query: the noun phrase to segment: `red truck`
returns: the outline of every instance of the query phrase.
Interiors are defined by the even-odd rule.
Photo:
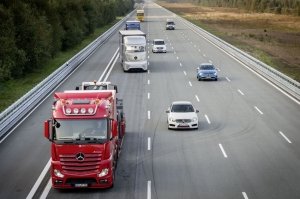
[[[51,170],[52,184],[54,188],[75,188],[79,187],[90,188],[104,188],[113,187],[118,158],[120,154],[125,132],[126,119],[123,110],[123,101],[116,98],[116,90],[75,90],[56,93],[54,95],[52,118],[44,122],[44,135],[51,143],[51,157],[52,155]]]

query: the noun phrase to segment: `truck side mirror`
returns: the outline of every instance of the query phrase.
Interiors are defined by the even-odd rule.
[[[52,120],[48,120],[44,122],[44,135],[47,139],[52,140]]]
[[[118,122],[115,120],[113,120],[112,123],[112,136],[114,137],[118,136]]]
[[[117,87],[118,86],[114,85],[114,89],[116,92],[117,94],[118,92]]]

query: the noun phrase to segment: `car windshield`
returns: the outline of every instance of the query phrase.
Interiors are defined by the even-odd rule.
[[[194,112],[194,109],[192,105],[186,104],[181,104],[177,105],[173,105],[171,111],[172,112]]]
[[[125,51],[128,52],[145,52],[145,46],[126,46]]]
[[[201,65],[200,68],[200,70],[214,70],[215,69],[213,65]]]
[[[174,25],[174,22],[167,22],[168,25]]]
[[[157,45],[164,45],[165,44],[164,41],[155,41],[154,44]]]
[[[72,140],[88,138],[99,139],[107,139],[107,119],[87,119],[83,120],[56,120],[57,123],[54,126],[54,140]]]
[[[128,30],[139,30],[139,27],[137,26],[132,27],[128,26],[125,28]]]

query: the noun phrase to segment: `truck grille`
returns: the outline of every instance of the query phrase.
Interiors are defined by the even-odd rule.
[[[176,119],[176,123],[190,123],[191,121],[191,119]]]
[[[82,161],[78,161],[76,158],[76,154],[63,154],[59,155],[61,164],[62,166],[63,172],[73,174],[81,174],[94,173],[98,171],[99,170],[99,166],[102,158],[102,153],[95,153],[91,154],[84,154],[84,160]]]

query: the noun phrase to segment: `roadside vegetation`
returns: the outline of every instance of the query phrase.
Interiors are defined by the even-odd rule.
[[[279,14],[271,13],[251,12],[247,9],[226,7],[213,7],[199,6],[188,3],[168,3],[165,1],[157,1],[158,4],[188,20],[225,41],[235,46],[290,77],[300,83],[300,18],[297,13],[293,14]]]
[[[64,63],[120,20],[124,15],[133,10],[134,4],[134,0],[88,0],[53,0],[49,1],[33,0],[2,0],[0,3],[0,99],[0,113],[35,86]]]

